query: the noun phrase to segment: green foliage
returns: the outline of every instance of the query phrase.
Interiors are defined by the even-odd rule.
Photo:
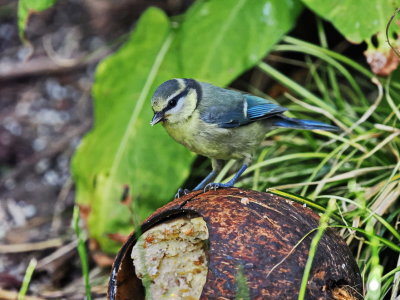
[[[171,199],[175,192],[188,176],[194,156],[181,146],[171,140],[161,126],[150,127],[149,122],[152,115],[149,100],[156,87],[162,82],[175,77],[192,77],[222,86],[228,84],[241,73],[261,60],[271,48],[293,25],[301,7],[290,0],[239,1],[233,0],[223,2],[215,1],[198,1],[184,14],[182,22],[175,28],[163,12],[155,8],[148,9],[142,16],[137,25],[135,31],[125,45],[116,53],[105,60],[98,66],[93,92],[95,104],[95,128],[84,138],[75,155],[72,164],[74,177],[77,187],[76,202],[87,207],[89,212],[88,223],[91,236],[97,240],[106,252],[115,252],[119,246],[105,236],[109,233],[129,233],[133,228],[131,211],[142,219],[155,209]],[[137,205],[130,204],[130,210],[121,201],[126,191]]]
[[[335,210],[335,200],[331,199],[329,202],[328,207],[325,213],[321,217],[319,226],[311,242],[307,260],[304,271],[301,283],[301,286],[299,291],[298,300],[305,300],[307,285],[308,281],[312,267],[314,258],[317,251],[319,242],[321,239],[328,226],[329,221],[331,213]]]
[[[263,1],[232,0],[228,1],[197,1],[185,16],[185,21],[182,25],[181,53],[184,77],[194,77],[200,81],[207,81],[220,86],[224,86],[238,76],[245,70],[253,66],[266,55],[267,51],[292,27],[301,7],[299,1]]]
[[[257,160],[245,173],[236,186],[264,190],[273,187],[276,194],[297,200],[325,213],[319,236],[327,226],[341,228],[341,234],[357,251],[356,256],[370,299],[383,299],[391,293],[392,300],[396,297],[400,282],[396,276],[400,270],[381,257],[383,252],[400,257],[398,225],[400,212],[398,201],[400,194],[400,105],[400,70],[395,71],[389,79],[377,79],[371,71],[350,59],[328,49],[322,26],[318,23],[322,47],[285,36],[283,44],[275,45],[294,25],[303,5],[334,25],[348,40],[358,43],[365,41],[372,48],[371,37],[377,34],[378,47],[386,44],[385,28],[396,7],[400,6],[400,0],[256,0],[197,0],[185,14],[171,20],[160,9],[150,8],[143,14],[126,44],[99,64],[93,89],[95,123],[92,131],[84,138],[73,159],[72,169],[77,189],[75,201],[88,212],[87,223],[92,237],[98,241],[105,252],[114,253],[120,246],[108,238],[108,234],[118,233],[127,234],[146,216],[169,200],[189,175],[194,156],[172,140],[160,126],[150,127],[151,112],[149,100],[156,87],[164,81],[174,77],[190,77],[224,87],[246,70],[257,65],[261,72],[286,86],[290,92],[279,103],[290,100],[288,115],[311,119],[310,112],[323,121],[329,119],[344,131],[340,133],[314,132],[277,129],[266,134],[271,145],[261,150]],[[298,84],[273,67],[261,61],[271,48],[278,52],[294,52],[303,54],[307,59],[295,63],[305,66],[309,72],[306,81]],[[46,10],[58,0],[20,0],[18,6],[18,25],[20,38],[25,42],[24,31],[30,14]],[[87,295],[90,295],[86,249],[78,224],[78,211],[74,210],[74,224],[80,243],[78,248],[82,263]],[[248,299],[249,292],[243,270],[239,268],[237,298]],[[34,267],[33,261],[20,292],[22,298],[27,290]],[[397,37],[392,32],[398,32],[397,17],[389,29],[389,39]],[[229,162],[216,179],[222,180],[234,163]],[[327,209],[329,199],[336,199],[336,207]],[[261,92],[250,86],[250,91],[263,96]],[[317,250],[318,235],[311,249]],[[307,286],[305,278],[302,293]]]
[[[377,79],[371,71],[350,59],[328,49],[322,26],[318,25],[322,47],[285,36],[281,45],[274,45],[293,25],[301,8],[300,1],[197,1],[183,16],[178,17],[179,23],[171,22],[162,11],[152,8],[144,13],[127,43],[116,53],[105,60],[98,67],[93,92],[95,103],[95,127],[84,139],[73,160],[73,172],[77,187],[77,203],[88,208],[88,223],[91,236],[99,241],[104,251],[113,252],[119,247],[106,236],[110,233],[128,233],[143,218],[170,199],[189,174],[194,156],[173,141],[160,126],[150,127],[151,112],[149,100],[156,87],[165,80],[175,77],[190,77],[223,86],[227,85],[245,70],[257,64],[262,73],[286,86],[290,92],[280,103],[290,100],[288,115],[311,120],[310,112],[315,111],[314,118],[324,121],[329,119],[343,130],[339,133],[298,131],[286,129],[277,129],[267,133],[267,138],[274,141],[260,152],[257,160],[244,174],[236,186],[263,190],[274,187],[277,194],[297,194],[298,199],[332,217],[329,224],[324,218],[324,226],[341,228],[341,235],[358,250],[356,258],[368,288],[368,295],[375,299],[383,299],[386,294],[397,289],[393,284],[396,271],[379,256],[385,250],[400,256],[399,236],[395,226],[400,211],[395,204],[400,194],[400,142],[399,138],[400,108],[396,100],[400,98],[400,71],[395,72],[390,80]],[[370,39],[376,32],[383,32],[393,10],[393,1],[368,1],[362,8],[373,11],[370,4],[375,3],[373,17],[358,19],[360,15],[351,1],[336,2],[303,0],[305,4],[330,21],[349,39],[359,42]],[[295,52],[303,54],[307,59],[295,63],[304,65],[310,73],[304,83],[297,83],[261,60],[272,47],[277,52]],[[248,291],[243,274],[238,271],[238,296],[246,299]],[[219,174],[217,182],[228,174],[232,161]],[[336,199],[336,207],[327,209],[328,199]],[[250,86],[250,92],[264,95]],[[312,249],[317,250],[317,238]]]
[[[32,258],[30,261],[25,273],[21,287],[18,293],[18,300],[24,300],[27,292],[28,292],[29,286],[31,282],[34,271],[35,270],[37,265],[37,261],[36,258]]]
[[[348,39],[353,42],[359,43],[370,38],[379,32],[384,33],[389,19],[399,5],[400,7],[400,2],[396,0],[343,0],[339,1],[335,0],[302,0],[302,2],[318,15],[329,21]]]
[[[356,256],[367,290],[367,295],[372,299],[383,299],[389,294],[395,295],[399,284],[394,279],[393,265],[381,255],[384,251],[393,257],[400,256],[400,237],[397,227],[399,216],[398,200],[400,195],[400,129],[400,105],[395,99],[400,99],[400,79],[396,71],[389,80],[375,78],[371,72],[347,57],[322,47],[292,38],[286,37],[283,44],[275,46],[276,51],[295,51],[306,55],[304,67],[309,71],[309,76],[303,85],[298,84],[271,66],[261,62],[259,66],[266,76],[274,78],[290,90],[284,98],[291,100],[292,104],[286,105],[294,116],[311,120],[310,111],[316,112],[315,118],[322,120],[330,119],[344,130],[339,133],[297,131],[286,129],[277,129],[267,134],[268,140],[274,139],[267,151],[263,150],[259,154],[262,158],[250,167],[237,184],[242,187],[251,187],[256,180],[259,190],[268,189],[284,197],[287,192],[298,195],[296,199],[311,199],[312,203],[302,200],[303,203],[322,211],[321,207],[327,207],[327,199],[335,199],[337,204],[329,226],[343,228],[340,233],[354,249],[358,249]],[[286,99],[280,99],[281,104]]]
[[[19,0],[18,5],[18,25],[19,35],[22,41],[26,41],[24,34],[25,29],[28,21],[28,19],[31,13],[40,12],[49,8],[55,4],[57,0]]]
[[[86,240],[87,240],[85,232],[81,231],[80,216],[80,212],[79,207],[75,205],[74,207],[72,221],[72,226],[75,232],[78,242],[77,249],[81,263],[83,279],[85,287],[85,300],[92,300],[91,289],[89,274],[89,263],[87,251],[86,246]]]
[[[167,79],[177,75],[176,68],[160,68],[175,36],[168,19],[159,9],[148,9],[137,24],[135,32],[124,46],[119,51],[102,62],[98,67],[93,92],[95,103],[95,125],[93,130],[84,138],[73,159],[73,169],[77,190],[76,200],[79,204],[88,205],[90,209],[88,224],[91,236],[99,241],[106,251],[116,250],[105,235],[109,233],[121,232],[127,234],[132,230],[130,210],[122,203],[125,186],[129,186],[129,195],[140,204],[135,212],[143,218],[169,198],[176,188],[188,174],[192,155],[183,148],[169,142],[167,137],[160,127],[152,128],[149,124],[151,117],[151,110],[148,100],[156,85]]]

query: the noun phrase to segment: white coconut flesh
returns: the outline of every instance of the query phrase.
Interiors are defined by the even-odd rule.
[[[208,269],[206,252],[207,242],[209,234],[205,221],[200,217],[193,218],[183,217],[157,225],[145,232],[138,240],[132,250],[131,256],[135,267],[136,276],[149,284],[143,284],[148,287],[146,293],[148,299],[173,299],[194,300],[200,298],[203,287],[205,283]]]

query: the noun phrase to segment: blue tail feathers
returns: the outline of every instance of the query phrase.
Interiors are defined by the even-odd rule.
[[[340,130],[338,127],[321,122],[312,120],[305,120],[281,116],[277,119],[273,121],[273,126],[281,127],[298,129],[315,130],[336,131]]]

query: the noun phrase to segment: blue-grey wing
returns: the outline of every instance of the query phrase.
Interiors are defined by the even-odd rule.
[[[268,118],[287,111],[287,108],[280,106],[265,99],[251,95],[244,95],[245,100],[247,103],[247,114],[248,118],[252,121],[260,119]]]
[[[233,128],[245,125],[260,119],[268,118],[285,112],[287,109],[262,98],[251,95],[226,90],[222,91],[220,90],[214,90],[213,95],[202,100],[203,102],[200,109],[200,117],[204,122],[216,124],[222,128]]]

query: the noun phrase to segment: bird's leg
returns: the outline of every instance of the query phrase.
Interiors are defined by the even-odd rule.
[[[213,189],[215,190],[219,188],[226,188],[231,187],[235,184],[238,179],[248,167],[250,164],[252,160],[252,156],[251,155],[247,155],[249,156],[246,156],[244,161],[242,165],[233,178],[226,183],[215,183],[217,182],[207,184],[204,188],[204,192],[205,191]]]
[[[210,183],[206,185],[204,189],[205,191],[213,189],[215,190],[219,188],[224,188],[231,187],[235,184],[238,179],[247,168],[248,166],[247,164],[243,164],[236,174],[235,174],[233,178],[226,183]]]
[[[193,189],[193,191],[200,190],[204,189],[205,185],[209,183],[211,181],[216,177],[217,173],[217,172],[213,170]]]
[[[212,171],[196,186],[193,190],[193,191],[200,190],[204,189],[204,188],[206,185],[207,184],[214,179],[220,170],[222,169],[224,162],[223,160],[212,159],[211,161],[212,163]]]
[[[213,159],[211,160],[212,164],[212,171],[196,186],[193,190],[193,191],[202,190],[206,185],[207,184],[215,178],[218,173],[222,168],[223,164],[222,160]],[[175,195],[175,198],[179,198],[184,195],[188,194],[191,190],[180,188]]]

